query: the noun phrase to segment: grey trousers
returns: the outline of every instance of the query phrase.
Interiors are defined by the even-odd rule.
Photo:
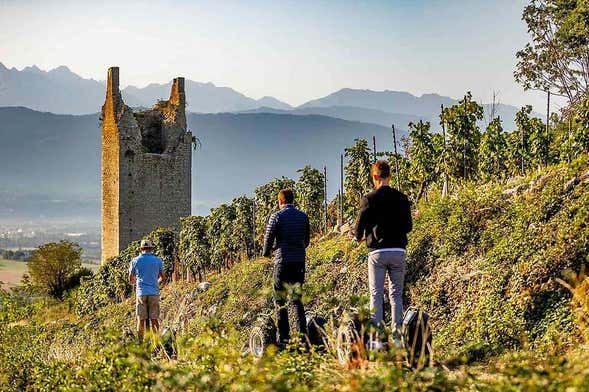
[[[383,323],[383,298],[385,279],[388,272],[389,282],[389,295],[391,307],[392,327],[400,328],[402,324],[403,310],[402,296],[403,292],[405,272],[406,268],[405,252],[401,251],[389,251],[387,250],[369,254],[368,259],[368,270],[370,297],[370,308],[372,315],[372,321],[377,324]]]

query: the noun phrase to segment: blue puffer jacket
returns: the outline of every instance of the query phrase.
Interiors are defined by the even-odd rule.
[[[305,249],[309,245],[310,237],[310,230],[309,219],[305,213],[295,208],[292,204],[288,204],[270,217],[265,234],[263,253],[264,257],[269,257],[273,249],[276,250],[274,258],[275,263],[305,262]]]

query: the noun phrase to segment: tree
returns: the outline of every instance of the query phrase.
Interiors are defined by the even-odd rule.
[[[391,169],[391,186],[397,188],[408,196],[410,199],[415,200],[417,191],[415,182],[412,181],[410,173],[411,165],[409,158],[399,153],[395,154],[392,152],[384,152],[379,155],[386,157],[387,160]],[[399,171],[399,184],[396,183],[395,168],[395,161],[398,165]]]
[[[236,251],[248,258],[254,256],[254,247],[255,249],[254,236],[255,225],[254,218],[254,200],[246,196],[242,196],[232,200],[232,206],[235,212],[235,218],[232,223],[232,233],[235,244]]]
[[[522,18],[527,25],[531,40],[523,49],[517,52],[518,61],[514,75],[517,81],[526,89],[538,89],[544,91],[550,91],[567,98],[572,105],[589,93],[589,2],[580,0],[533,0],[524,10]]]
[[[33,284],[39,287],[50,296],[61,299],[68,283],[68,279],[80,269],[82,264],[81,261],[82,248],[77,244],[67,241],[61,241],[57,243],[49,243],[39,246],[32,254],[31,259],[28,263],[28,272]]]
[[[182,259],[183,266],[187,269],[186,273],[191,272],[193,279],[198,274],[199,282],[205,278],[205,274],[211,267],[211,260],[209,239],[207,235],[208,225],[207,218],[200,216],[188,216],[181,219],[180,223],[179,242],[178,249]]]
[[[515,176],[521,173],[521,162],[522,158],[520,149],[521,143],[521,139],[520,134],[517,130],[512,132],[509,132],[504,135],[506,143],[506,165],[509,176]]]
[[[416,201],[420,200],[427,188],[436,178],[436,153],[434,145],[433,136],[430,132],[430,122],[425,123],[421,120],[417,123],[409,123],[409,132],[410,146],[409,150],[410,166],[410,177],[415,183],[419,184],[419,188],[417,192]]]
[[[296,190],[297,200],[299,208],[307,214],[309,218],[312,233],[316,233],[320,232],[324,224],[324,202],[325,198],[324,191],[324,174],[317,169],[307,165],[302,169],[297,171],[301,174],[295,186]]]
[[[530,165],[544,165],[548,163],[549,155],[550,138],[546,133],[545,126],[541,119],[529,117],[532,111],[531,105],[526,105],[517,112],[515,121],[518,128],[517,134],[519,141],[517,151],[517,159],[519,167],[519,171],[523,176]]]
[[[232,205],[222,204],[220,206],[212,209],[208,219],[208,225],[207,236],[209,239],[211,247],[211,257],[212,267],[220,271],[224,268],[229,268],[232,263],[237,258],[237,241],[233,238],[232,225],[235,218],[235,210]]]
[[[449,170],[449,174],[455,178],[466,180],[476,176],[477,172],[477,156],[480,140],[480,133],[477,121],[482,120],[483,116],[483,110],[482,106],[472,99],[472,94],[468,91],[463,99],[456,105],[444,109],[441,115],[441,121],[445,123],[447,127],[448,138],[447,149],[447,162]]]
[[[573,121],[572,137],[574,145],[578,150],[580,152],[589,153],[589,96],[586,96],[577,106]]]
[[[348,159],[345,165],[345,177],[344,181],[345,199],[345,216],[348,218],[354,215],[360,204],[360,201],[363,195],[372,189],[372,182],[370,172],[371,165],[370,150],[368,143],[365,139],[355,139],[353,146],[345,148],[345,157]]]
[[[530,121],[532,132],[530,136],[530,152],[532,163],[539,167],[544,167],[548,165],[551,159],[550,148],[553,136],[551,129],[547,129],[541,119],[537,118],[532,118]]]
[[[254,190],[255,200],[256,239],[261,243],[263,240],[265,229],[269,219],[272,213],[278,210],[278,192],[282,189],[295,189],[295,181],[286,177],[282,177],[280,178],[275,178],[268,183],[258,187]],[[295,204],[297,203],[295,195]]]
[[[163,266],[167,281],[171,281],[175,270],[179,267],[177,256],[177,237],[175,231],[170,228],[165,228],[159,227],[147,235],[147,238],[151,240],[155,247],[154,254],[161,258],[163,262]]]
[[[480,175],[484,180],[499,179],[505,178],[507,174],[506,157],[507,159],[507,143],[504,134],[500,118],[496,116],[489,124],[482,136],[479,151],[479,167]]]

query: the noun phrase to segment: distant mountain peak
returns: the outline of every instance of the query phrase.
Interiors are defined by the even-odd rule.
[[[35,65],[31,65],[33,66],[28,66],[22,69],[24,70],[21,71],[25,72],[40,73],[45,73],[40,68]]]
[[[68,73],[73,73],[67,66],[63,65],[60,66],[55,68],[49,71],[50,72]]]
[[[291,110],[293,107],[289,104],[271,96],[265,96],[257,100],[258,105],[260,105],[260,107],[264,107],[272,109],[287,110]]]

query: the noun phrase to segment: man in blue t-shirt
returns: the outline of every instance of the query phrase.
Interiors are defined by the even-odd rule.
[[[137,331],[140,342],[143,338],[147,318],[149,319],[151,330],[155,332],[159,330],[159,317],[160,313],[159,296],[160,292],[158,283],[165,280],[165,275],[163,271],[163,263],[161,259],[153,254],[154,246],[150,240],[142,240],[140,247],[141,254],[132,260],[129,267],[129,280],[132,285],[136,284],[136,299]]]

